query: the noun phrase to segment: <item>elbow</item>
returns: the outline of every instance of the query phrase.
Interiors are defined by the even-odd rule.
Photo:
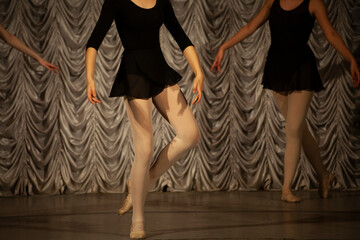
[[[89,49],[94,49],[90,51],[96,50],[94,51],[98,51],[99,46],[95,44],[87,43],[86,47],[85,48],[87,52]]]
[[[336,40],[340,38],[339,34],[334,30],[330,30],[330,31],[324,33],[326,38],[327,39],[329,43],[333,45],[336,41]]]
[[[183,54],[187,54],[185,53],[192,50],[189,49],[194,49],[194,47],[191,43],[190,45],[188,45],[182,49]]]
[[[248,36],[252,34],[255,30],[255,27],[253,23],[251,22],[249,23],[243,27],[243,31],[244,31],[246,36]]]

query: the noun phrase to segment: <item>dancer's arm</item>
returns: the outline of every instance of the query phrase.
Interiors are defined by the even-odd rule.
[[[98,103],[102,102],[96,98],[96,93],[94,77],[96,60],[97,55],[97,51],[110,28],[116,12],[113,0],[105,0],[98,20],[94,29],[88,41],[86,48],[85,64],[86,70],[87,95],[89,101],[93,104]]]
[[[198,56],[192,43],[182,28],[178,21],[176,17],[173,9],[169,0],[164,3],[166,4],[164,24],[169,31],[177,42],[185,57],[195,74],[195,77],[193,83],[193,93],[197,93],[192,103],[193,104],[200,101],[202,97],[203,86],[204,76],[199,60]]]
[[[58,67],[48,62],[39,56],[39,55],[29,48],[15,36],[11,34],[1,25],[0,26],[0,38],[4,40],[6,43],[38,61],[41,65],[50,70],[56,72],[54,73],[58,73],[59,69]]]
[[[310,14],[314,15],[323,31],[326,38],[329,42],[350,64],[350,70],[352,75],[352,79],[354,87],[358,87],[360,78],[359,69],[356,60],[346,46],[342,39],[333,27],[329,21],[327,13],[326,8],[322,0],[312,0],[309,7],[310,9]]]
[[[195,77],[193,83],[193,93],[197,93],[192,103],[193,104],[197,103],[201,100],[202,96],[204,77],[204,75],[200,64],[199,59],[194,47],[192,46],[188,46],[183,52],[185,57],[192,69],[195,74]]]
[[[89,101],[93,104],[95,104],[95,102],[100,103],[102,102],[96,98],[96,94],[94,76],[97,51],[94,47],[88,47],[86,51],[85,61],[86,69],[86,74],[87,92],[87,96]]]
[[[262,25],[266,22],[270,14],[270,10],[274,0],[266,0],[263,6],[257,15],[246,25],[242,28],[231,38],[221,45],[219,49],[210,71],[213,71],[215,67],[220,73],[221,71],[221,64],[225,50],[232,47],[243,40],[249,36],[254,32]]]

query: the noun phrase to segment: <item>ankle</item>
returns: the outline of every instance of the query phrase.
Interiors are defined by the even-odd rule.
[[[324,177],[329,177],[330,174],[331,173],[325,170],[321,176]]]
[[[282,193],[283,195],[292,194],[292,192],[290,188],[285,188],[283,187],[282,189]]]
[[[143,223],[146,221],[142,218],[138,218],[134,219],[133,217],[132,222],[132,224],[138,224]]]
[[[144,225],[144,220],[134,220],[136,221],[132,221],[131,230],[132,231],[143,231],[145,227],[144,228],[145,223]]]
[[[319,181],[323,181],[321,180],[325,179],[329,178],[330,174],[329,172],[325,170],[326,171],[324,171],[320,174],[318,176]]]

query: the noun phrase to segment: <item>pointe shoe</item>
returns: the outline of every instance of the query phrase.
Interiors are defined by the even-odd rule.
[[[319,186],[318,191],[319,195],[323,198],[327,198],[328,196],[329,191],[330,187],[331,184],[334,179],[334,175],[333,173],[329,173],[326,179],[322,178],[319,181]]]
[[[133,206],[132,203],[131,193],[130,188],[130,179],[127,184],[128,188],[128,194],[122,205],[118,210],[118,214],[121,215],[122,215],[131,210]]]
[[[289,203],[297,203],[301,201],[302,200],[298,197],[294,195],[290,192],[288,193],[282,193],[281,200]]]
[[[144,229],[144,221],[135,221],[131,226],[130,235],[130,239],[145,239],[146,237],[146,233]]]

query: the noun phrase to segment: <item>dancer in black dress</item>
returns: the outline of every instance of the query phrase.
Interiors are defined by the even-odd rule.
[[[195,74],[193,85],[193,92],[197,94],[192,103],[199,102],[202,96],[203,82],[203,73],[195,50],[191,42],[184,32],[177,20],[169,0],[105,0],[99,19],[88,42],[86,54],[87,92],[89,101],[94,104],[100,102],[96,97],[94,77],[95,60],[98,48],[114,20],[124,47],[125,48],[121,64],[110,94],[111,97],[125,96],[126,106],[132,129],[134,141],[135,157],[130,176],[131,180],[128,184],[129,193],[125,201],[119,210],[119,214],[123,214],[133,208],[132,227],[130,233],[130,238],[145,238],[144,221],[144,205],[147,192],[168,168],[191,148],[196,145],[200,138],[199,130],[195,119],[177,83],[182,77],[168,66],[160,49],[159,32],[161,25],[165,25],[179,45]],[[153,155],[152,102],[164,118],[175,128],[176,137],[162,150],[153,166],[149,169]]]
[[[338,52],[349,62],[354,87],[359,87],[359,70],[355,59],[345,45],[341,38],[334,29],[329,21],[324,4],[321,0],[266,0],[260,12],[245,26],[236,34],[222,45],[219,50],[211,69],[215,68],[220,72],[224,51],[245,39],[269,19],[271,34],[271,44],[268,54],[262,83],[265,88],[272,90],[274,97],[281,112],[286,120],[285,132],[286,136],[286,146],[284,160],[284,180],[281,200],[289,202],[299,202],[300,199],[291,193],[291,186],[300,155],[301,145],[304,151],[318,175],[320,197],[328,197],[328,190],[334,175],[328,172],[321,161],[319,149],[315,140],[309,131],[305,118],[314,92],[318,92],[324,88],[317,69],[314,55],[307,44],[310,35],[316,18],[327,39]]]
[[[29,48],[21,41],[15,36],[11,34],[1,25],[0,26],[0,38],[2,39],[8,44],[14,48],[18,49],[19,50],[25,54],[35,59],[36,60],[43,66],[47,69],[53,71],[57,74],[59,72],[59,68],[56,66],[50,63],[45,60],[32,50]]]

